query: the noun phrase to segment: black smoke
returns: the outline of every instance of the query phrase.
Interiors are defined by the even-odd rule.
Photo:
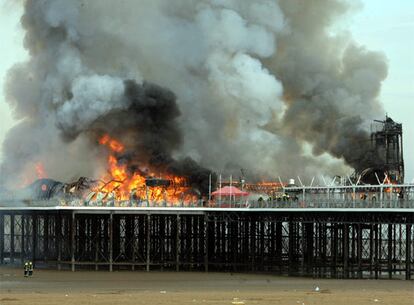
[[[180,117],[180,112],[174,93],[169,90],[148,82],[140,84],[133,80],[124,81],[125,88],[124,97],[128,101],[129,107],[125,109],[115,109],[102,116],[91,125],[89,131],[92,136],[96,138],[103,134],[108,134],[112,137],[119,139],[125,146],[125,151],[117,155],[118,162],[125,164],[130,173],[139,173],[145,175],[147,170],[156,173],[177,175],[185,178],[187,184],[204,196],[208,193],[210,174],[214,186],[217,176],[209,170],[201,166],[191,158],[175,159],[172,154],[182,145],[183,137],[176,118]]]

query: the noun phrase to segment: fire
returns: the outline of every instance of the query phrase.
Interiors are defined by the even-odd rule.
[[[112,138],[108,135],[106,134],[99,140],[99,144],[107,146],[111,150],[114,152],[119,153],[123,152],[125,148],[123,144],[116,140]]]
[[[33,163],[28,163],[25,168],[24,173],[21,178],[21,181],[18,183],[17,188],[22,188],[26,187],[38,179],[43,179],[48,177],[48,176],[42,162],[35,162]]]
[[[119,141],[106,134],[99,139],[99,144],[106,147],[109,152],[107,160],[107,165],[108,173],[99,179],[102,181],[95,191],[102,193],[106,199],[112,197],[118,201],[134,199],[141,201],[147,201],[150,203],[155,203],[166,202],[174,204],[187,203],[197,200],[197,197],[191,193],[191,189],[187,186],[185,178],[165,173],[157,174],[153,171],[149,171],[145,177],[141,172],[130,172],[126,164],[119,161],[117,157],[119,154],[125,151],[125,146]],[[147,186],[147,179],[150,177],[158,177],[153,180],[164,182],[162,185]]]
[[[384,184],[387,185],[396,185],[397,183],[395,181],[391,180],[389,176],[387,174],[384,180]],[[387,193],[391,193],[392,191],[397,192],[399,192],[399,189],[394,188],[390,187],[388,187],[383,190]]]
[[[47,176],[46,172],[42,163],[39,162],[35,164],[35,167],[37,178],[40,179],[46,178]]]

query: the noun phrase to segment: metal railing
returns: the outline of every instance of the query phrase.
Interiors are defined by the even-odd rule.
[[[200,201],[196,202],[178,204],[164,203],[155,203],[151,204],[141,203],[135,203],[128,201],[116,202],[113,204],[91,205],[83,204],[78,201],[74,202],[68,202],[64,204],[56,200],[36,201],[22,203],[20,202],[0,202],[0,208],[17,208],[56,207],[80,207],[84,208],[91,207],[136,208],[158,207],[167,208],[223,208],[270,209],[351,209],[414,209],[414,199],[406,200],[380,201],[375,202],[356,200],[357,201],[331,200],[315,200],[303,201],[299,200],[277,201],[254,201],[234,202],[231,204],[212,202],[208,205]]]
[[[375,202],[358,200],[354,201],[345,200],[337,200],[331,199],[329,200],[316,200],[302,201],[298,200],[294,201],[291,200],[287,201],[283,201],[249,202],[247,206],[250,208],[296,208],[327,209],[325,208],[334,209],[359,209],[363,208],[370,209],[391,209],[414,209],[414,200],[400,200]]]
[[[370,209],[414,209],[414,185],[386,185],[349,185],[343,186],[339,185],[319,186],[299,186],[284,187],[281,191],[270,196],[264,194],[260,199],[253,199],[250,197],[235,197],[225,199],[206,201],[205,199],[191,202],[175,202],[175,203],[163,201],[159,202],[137,201],[132,200],[97,202],[92,203],[81,199],[68,200],[62,199],[40,200],[35,201],[25,200],[0,200],[0,208],[27,207],[54,207],[58,206],[81,207],[124,207],[133,208],[160,207],[170,208],[183,207],[216,208],[273,208],[278,209],[282,208],[331,209],[359,209],[363,208]]]

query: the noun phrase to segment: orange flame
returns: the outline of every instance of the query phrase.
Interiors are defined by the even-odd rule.
[[[160,202],[164,201],[173,204],[188,203],[197,199],[195,195],[191,194],[190,188],[185,185],[185,178],[165,173],[157,176],[161,179],[170,181],[169,186],[164,186],[146,187],[146,177],[141,174],[136,172],[132,173],[128,170],[127,165],[120,163],[115,154],[125,152],[125,147],[122,143],[106,134],[98,140],[100,144],[107,147],[109,151],[107,162],[108,173],[101,178],[102,182],[95,191],[106,194],[105,197],[112,196],[117,200],[129,200],[133,195],[139,200],[147,200],[150,202]],[[154,172],[150,171],[147,176],[156,177]]]
[[[385,176],[387,177],[384,180],[384,184],[389,185],[395,185],[398,183],[396,182],[392,180],[391,180],[389,176]],[[395,188],[389,187],[387,188],[386,188],[383,190],[387,193],[391,193],[392,191],[397,192],[400,190]]]
[[[106,134],[99,140],[99,144],[104,145],[111,149],[113,151],[117,153],[119,153],[123,152],[125,148],[123,144],[112,138],[107,134]]]

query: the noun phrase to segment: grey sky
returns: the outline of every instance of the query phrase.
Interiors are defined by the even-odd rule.
[[[406,181],[414,181],[414,80],[414,41],[412,37],[414,33],[414,1],[410,0],[385,1],[371,0],[362,0],[362,7],[340,24],[341,28],[350,31],[357,42],[366,45],[368,49],[383,51],[389,60],[389,75],[383,85],[381,99],[388,114],[396,120],[403,123],[404,131],[404,144],[406,167]],[[8,0],[0,0],[0,36],[2,44],[0,51],[0,143],[2,143],[6,132],[13,124],[10,110],[5,102],[4,93],[4,82],[7,69],[17,62],[24,61],[27,55],[22,45],[23,32],[19,24],[19,20],[22,13],[21,6]]]
[[[10,110],[8,106],[5,102],[4,93],[4,83],[7,70],[15,63],[24,60],[28,56],[22,45],[23,33],[19,23],[20,17],[22,13],[21,7],[17,5],[11,4],[11,2],[6,0],[0,0],[0,37],[2,42],[2,46],[0,50],[0,112],[1,116],[0,123],[0,143],[2,143],[6,132],[13,124]],[[1,149],[0,151],[0,158],[1,156]]]
[[[413,181],[414,177],[414,122],[413,118],[414,114],[414,39],[412,38],[414,34],[414,1],[410,0],[387,1],[369,0],[364,0],[362,10],[358,12],[348,21],[349,29],[352,33],[356,41],[365,44],[369,49],[380,50],[385,53],[389,61],[389,76],[383,84],[381,95],[381,99],[388,114],[395,120],[403,123],[404,133],[404,154],[406,165],[406,181]]]

